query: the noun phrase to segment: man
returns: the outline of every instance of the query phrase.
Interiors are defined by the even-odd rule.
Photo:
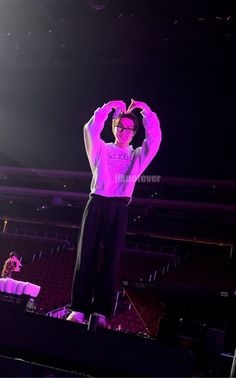
[[[9,278],[11,277],[13,272],[19,272],[22,265],[21,264],[17,257],[17,254],[14,252],[10,252],[9,257],[5,262],[1,273],[1,277],[4,278]]]
[[[96,313],[99,317],[99,324],[105,326],[107,318],[112,314],[114,292],[119,264],[120,254],[123,244],[127,226],[127,206],[131,200],[135,182],[149,164],[157,152],[161,141],[161,135],[160,124],[156,114],[143,102],[132,100],[130,106],[126,110],[126,104],[119,100],[106,103],[95,111],[93,116],[84,127],[84,138],[86,150],[92,172],[91,192],[82,218],[81,233],[78,245],[78,254],[72,293],[72,311],[67,320],[76,321],[82,323],[84,319],[84,314]],[[146,136],[141,147],[134,149],[130,144],[138,128],[138,119],[132,112],[135,108],[141,109]],[[101,139],[100,134],[111,110],[115,110],[112,123],[112,129],[115,139],[114,143],[106,143]],[[103,244],[103,261],[98,271],[99,246],[102,240]]]

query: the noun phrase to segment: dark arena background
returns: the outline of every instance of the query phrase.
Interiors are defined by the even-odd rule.
[[[126,376],[174,377],[235,376],[236,320],[236,266],[235,235],[236,212],[235,127],[235,1],[159,0],[0,0],[0,270],[11,251],[16,251],[23,267],[13,278],[22,282],[16,287],[0,278],[0,376],[70,377]],[[90,189],[91,174],[83,142],[83,126],[98,107],[112,99],[121,99],[129,104],[131,98],[147,102],[160,119],[163,138],[159,152],[135,187],[133,199],[129,207],[129,222],[120,263],[113,317],[108,329],[67,322],[76,256],[76,249],[82,214]],[[104,141],[113,141],[109,117],[102,135]],[[135,148],[143,141],[144,133],[141,127],[134,139]],[[37,296],[32,296],[29,286],[41,288]]]

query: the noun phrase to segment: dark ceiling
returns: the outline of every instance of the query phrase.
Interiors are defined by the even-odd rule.
[[[234,124],[235,114],[235,29],[236,19],[234,11],[235,0],[54,0],[0,0],[0,121],[1,129],[0,152],[0,165],[30,167],[50,169],[88,171],[89,167],[83,144],[82,127],[97,107],[113,98],[121,98],[128,104],[131,97],[146,101],[160,118],[163,132],[163,140],[158,156],[147,169],[163,176],[229,179],[235,179],[235,128]],[[108,122],[103,137],[108,142],[113,138]],[[140,145],[144,136],[142,129],[134,142],[134,147]]]
[[[112,63],[116,61],[158,60],[203,58],[224,59],[233,57],[235,41],[235,22],[234,1],[223,0],[217,1],[175,0],[12,0],[0,0],[0,65],[12,65],[49,66],[54,65]]]

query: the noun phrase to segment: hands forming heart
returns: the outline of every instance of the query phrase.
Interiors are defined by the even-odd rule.
[[[135,109],[138,108],[145,111],[150,111],[150,109],[148,105],[144,102],[131,99],[131,102],[127,109],[124,101],[120,100],[113,100],[107,103],[111,107],[111,109],[115,109],[115,111],[114,118],[115,118],[122,112],[127,114],[131,112]]]

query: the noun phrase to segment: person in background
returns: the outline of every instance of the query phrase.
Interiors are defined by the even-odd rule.
[[[158,151],[161,141],[161,132],[159,119],[146,103],[132,99],[130,106],[126,110],[126,104],[120,100],[110,101],[97,109],[92,117],[84,127],[84,142],[92,173],[91,191],[83,215],[81,227],[81,232],[78,244],[78,251],[72,293],[71,312],[67,320],[83,323],[86,315],[95,314],[99,319],[98,324],[105,327],[112,314],[114,295],[119,264],[120,254],[124,241],[128,221],[127,207],[131,200],[136,181],[147,167]],[[133,109],[141,109],[142,121],[145,131],[145,139],[140,147],[134,149],[130,144],[139,127],[137,116],[133,113]],[[102,140],[100,134],[109,115],[113,110],[112,131],[115,139],[114,143],[107,143]],[[102,264],[99,264],[99,255],[100,251],[99,246],[103,242],[103,254]]]
[[[12,277],[12,273],[15,272],[19,272],[22,265],[18,259],[17,255],[13,250],[11,253],[10,251],[9,257],[5,262],[1,273],[1,277],[3,278],[7,278]]]

